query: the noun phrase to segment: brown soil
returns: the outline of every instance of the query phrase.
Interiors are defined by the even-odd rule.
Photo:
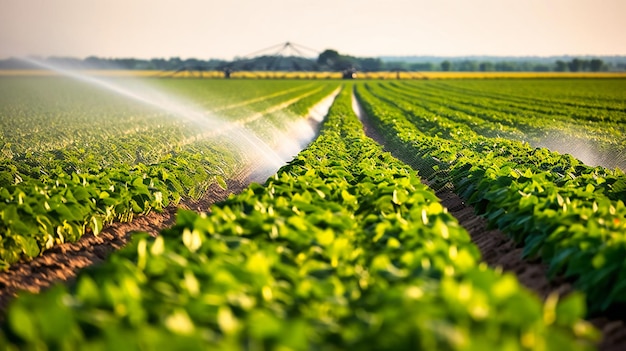
[[[436,194],[447,209],[469,233],[473,241],[479,249],[485,262],[492,267],[501,267],[504,271],[514,273],[522,285],[534,291],[544,300],[550,294],[556,293],[560,296],[566,295],[573,290],[572,283],[561,277],[550,280],[547,277],[548,267],[538,260],[527,260],[522,258],[523,249],[499,230],[489,228],[486,220],[476,214],[473,207],[465,203],[463,199],[454,193],[452,187],[448,185],[436,191]],[[602,341],[598,346],[599,350],[608,351],[626,350],[626,321],[606,316],[599,316],[588,320],[593,324],[603,333]],[[362,122],[365,133],[384,147],[396,157],[413,166],[415,161],[410,159],[399,153],[389,149],[384,139],[370,123],[367,116],[355,99],[352,106]]]
[[[204,197],[196,201],[186,200],[176,205],[171,205],[161,212],[154,212],[136,217],[132,222],[114,223],[104,228],[100,234],[95,236],[91,233],[86,234],[74,243],[65,243],[51,248],[35,259],[18,263],[14,265],[7,271],[0,272],[0,311],[4,310],[12,299],[21,291],[27,291],[37,293],[57,282],[70,281],[85,267],[101,262],[112,252],[121,248],[129,241],[133,233],[142,231],[156,236],[161,229],[171,226],[175,223],[175,215],[178,208],[184,208],[199,211],[208,211],[211,205],[225,199],[232,193],[241,192],[250,182],[260,180],[251,176],[250,170],[246,170],[227,181],[227,190],[223,189],[217,185],[211,186]]]

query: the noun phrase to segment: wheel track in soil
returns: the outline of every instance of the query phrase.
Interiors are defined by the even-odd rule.
[[[469,233],[474,244],[479,248],[483,260],[491,267],[500,267],[503,271],[515,274],[520,283],[537,294],[544,301],[551,294],[557,294],[562,297],[573,291],[572,282],[562,277],[557,277],[551,280],[548,279],[548,267],[538,259],[528,260],[522,258],[523,247],[518,245],[498,229],[494,229],[489,226],[487,220],[477,215],[474,208],[453,192],[453,187],[449,184],[439,189],[434,189],[443,206],[448,210]],[[602,332],[603,338],[597,348],[603,351],[621,351],[626,350],[626,321],[605,315],[587,319]],[[362,124],[366,135],[384,147],[385,150],[415,169],[417,161],[390,148],[383,137],[375,129],[353,93],[352,100],[352,107]],[[423,180],[424,184],[430,185],[428,181]]]

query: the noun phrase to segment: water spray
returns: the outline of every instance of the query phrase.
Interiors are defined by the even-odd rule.
[[[249,146],[250,150],[262,157],[270,164],[275,165],[283,163],[281,158],[261,140],[248,130],[232,122],[223,120],[214,114],[210,114],[193,108],[191,103],[186,102],[179,98],[159,91],[152,87],[144,85],[122,85],[118,82],[111,81],[55,66],[28,57],[22,60],[37,66],[109,91],[131,100],[139,102],[164,112],[190,124],[201,133],[222,129],[226,129],[235,134]]]
[[[236,144],[248,158],[255,161],[255,166],[262,169],[262,174],[269,176],[287,162],[315,136],[315,131],[306,121],[301,119],[288,125],[284,128],[273,127],[279,141],[275,149],[246,126],[249,121],[227,121],[214,113],[220,109],[210,112],[199,109],[192,103],[170,93],[165,93],[153,87],[136,81],[132,82],[106,79],[49,64],[32,58],[22,58],[20,59],[33,65],[114,93],[125,98],[154,108],[191,125],[196,132],[196,136],[182,143],[185,144],[204,139],[226,135],[243,143]],[[324,118],[339,89],[323,100],[310,111],[310,116],[318,123]],[[270,109],[261,114],[256,113],[251,116],[252,120],[258,119],[264,115],[278,111],[300,99],[298,98],[289,101],[275,108]]]

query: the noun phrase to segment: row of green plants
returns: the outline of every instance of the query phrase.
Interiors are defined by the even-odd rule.
[[[226,187],[225,179],[240,171],[247,156],[240,146],[241,141],[227,135],[197,140],[191,143],[180,144],[186,135],[174,122],[160,126],[148,126],[145,131],[123,137],[115,136],[87,144],[79,140],[78,146],[57,150],[44,150],[37,152],[14,153],[9,157],[0,157],[0,268],[6,269],[19,260],[32,258],[59,243],[76,241],[88,231],[98,234],[104,226],[114,221],[130,221],[136,215],[160,210],[172,203],[177,203],[183,198],[198,199],[213,183]],[[302,95],[300,100],[285,108],[273,117],[286,124],[304,116],[313,105],[336,88],[336,84],[319,85],[306,88],[310,92],[293,89],[287,94],[275,94],[280,98],[290,100]],[[278,103],[275,97],[264,101],[265,105],[253,105],[244,111],[249,114],[254,113],[253,108],[265,108],[270,103]],[[45,125],[45,115],[41,114],[37,123]],[[256,124],[257,129],[276,127]],[[92,122],[97,124],[100,117],[94,116]],[[240,91],[245,91],[246,86],[240,86]],[[258,89],[253,84],[249,89]]]
[[[357,94],[365,110],[379,130],[394,147],[413,162],[437,186],[449,184],[494,225],[523,245],[525,257],[541,257],[548,265],[551,276],[561,275],[574,280],[575,287],[586,293],[589,308],[592,313],[618,308],[626,302],[626,264],[622,258],[626,255],[626,242],[623,237],[626,232],[626,176],[622,171],[588,166],[571,156],[558,154],[542,148],[532,148],[527,144],[507,139],[485,137],[472,132],[467,126],[440,116],[434,119],[404,108],[411,100],[394,95],[395,103],[386,98],[387,91],[381,86],[358,85]]]
[[[473,96],[479,96],[504,101],[511,101],[522,105],[530,99],[535,102],[532,107],[546,110],[555,109],[554,103],[568,107],[599,109],[610,111],[624,111],[624,101],[626,94],[623,89],[625,82],[620,78],[612,79],[576,79],[572,80],[562,79],[530,79],[522,81],[510,79],[505,79],[490,82],[478,80],[457,80],[453,82],[440,82],[450,91],[454,91]]]
[[[578,350],[593,349],[598,332],[581,319],[585,312],[584,298],[578,293],[559,301],[555,294],[543,304],[538,297],[519,285],[515,277],[486,267],[465,229],[443,208],[433,191],[422,183],[414,170],[382,150],[381,146],[366,137],[350,105],[351,87],[344,88],[331,108],[318,138],[263,185],[256,184],[212,207],[210,213],[178,212],[176,225],[153,237],[139,233],[125,249],[111,255],[105,263],[82,272],[71,287],[59,285],[42,294],[21,296],[9,307],[0,338],[9,350],[123,349],[127,350],[266,349],[303,350],[411,350],[415,349],[444,350]]]
[[[25,76],[8,80],[0,80],[0,128],[0,157],[20,163],[60,158],[67,152],[76,153],[79,159],[92,158],[104,167],[117,163],[133,163],[142,158],[155,159],[177,147],[182,140],[194,137],[201,128],[185,119],[185,115],[197,115],[203,113],[210,118],[222,122],[244,119],[249,115],[323,88],[329,84],[281,84],[280,80],[272,84],[253,84],[244,81],[233,87],[213,81],[189,81],[182,85],[177,80],[148,81],[136,90],[141,92],[158,83],[157,87],[165,91],[160,94],[142,93],[172,111],[167,111],[77,82],[68,81],[64,78],[40,78],[32,81]],[[233,103],[233,98],[221,95],[235,89],[239,90],[234,95],[238,104]],[[90,169],[78,163],[75,167],[80,171],[86,172]],[[118,82],[122,88],[128,83]]]
[[[423,119],[431,121],[432,133],[447,138],[459,133],[477,134],[485,137],[503,138],[526,142],[532,145],[547,146],[563,152],[570,148],[578,149],[586,161],[602,164],[622,167],[626,167],[626,143],[621,136],[625,131],[620,123],[604,122],[590,122],[583,119],[577,121],[572,115],[566,120],[555,120],[553,115],[536,115],[517,109],[504,113],[496,107],[499,102],[479,103],[473,94],[459,95],[456,99],[453,94],[440,87],[438,82],[435,86],[415,84],[396,84],[392,83],[377,87],[372,85],[373,90],[379,89],[385,91],[382,98],[406,111]],[[605,112],[601,109],[594,112],[595,115],[601,115]],[[436,125],[447,124],[445,130]],[[557,102],[554,106],[561,106]]]
[[[588,142],[604,152],[612,151],[616,158],[626,149],[626,143],[624,139],[626,116],[625,96],[620,100],[618,95],[612,100],[604,100],[597,96],[583,94],[585,88],[597,94],[603,94],[611,88],[623,90],[626,86],[623,80],[611,81],[546,81],[516,82],[522,92],[506,90],[508,81],[498,81],[495,88],[493,82],[474,83],[466,87],[464,81],[455,82],[415,83],[399,84],[397,89],[403,93],[411,96],[415,102],[450,118],[474,118],[470,125],[477,120],[482,122],[481,128],[491,127],[491,136],[498,136],[536,143],[555,136],[565,137]],[[531,95],[522,93],[525,87],[546,85],[540,94]],[[504,89],[498,93],[491,91],[500,86]],[[512,131],[516,133],[506,134]]]
[[[626,83],[621,79],[607,79],[551,80],[532,79],[522,82],[515,80],[501,80],[497,82],[458,81],[452,82],[436,82],[425,87],[432,92],[441,91],[455,100],[465,98],[467,102],[478,106],[493,105],[496,110],[504,112],[530,112],[537,116],[549,116],[561,122],[574,122],[584,125],[588,122],[598,122],[619,123],[623,122],[625,109],[623,88]]]

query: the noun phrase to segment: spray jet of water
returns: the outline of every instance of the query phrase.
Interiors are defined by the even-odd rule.
[[[184,101],[179,97],[175,98],[170,94],[166,94],[148,85],[141,85],[137,82],[125,81],[124,85],[117,81],[108,80],[103,78],[90,75],[74,70],[64,68],[39,60],[28,57],[22,57],[20,59],[33,65],[59,74],[100,88],[117,94],[124,97],[144,104],[170,114],[174,115],[183,120],[203,129],[215,127],[227,123],[216,116],[209,116],[205,113],[193,108],[191,103]]]
[[[185,122],[189,123],[197,129],[200,135],[213,131],[228,131],[230,137],[245,142],[239,145],[243,152],[255,159],[261,158],[266,167],[277,169],[289,160],[277,153],[254,133],[243,126],[231,121],[226,121],[214,114],[210,114],[194,108],[192,103],[186,102],[181,98],[160,91],[153,87],[137,82],[123,81],[114,81],[89,75],[73,70],[67,69],[31,58],[20,58],[22,60],[36,66],[117,94],[128,99],[153,107]]]

